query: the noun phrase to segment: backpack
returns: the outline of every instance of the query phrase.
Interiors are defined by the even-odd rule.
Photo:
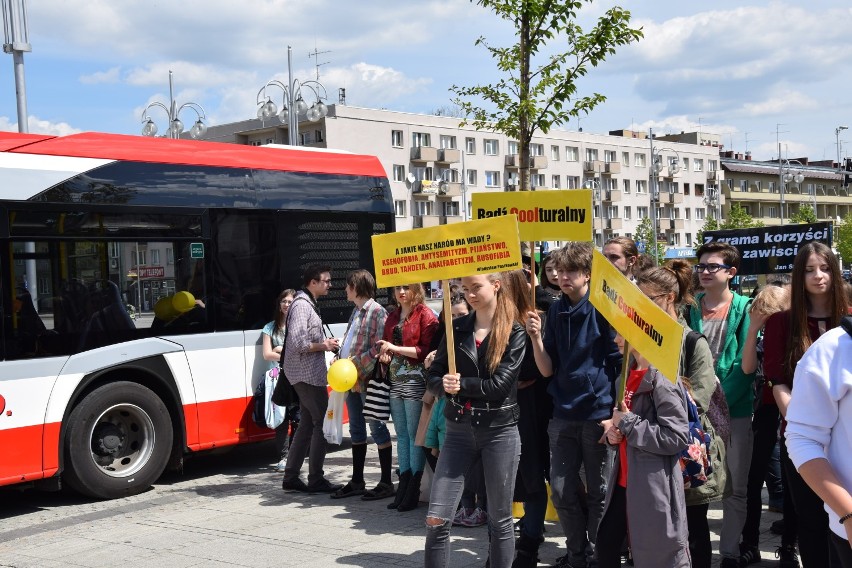
[[[689,443],[678,455],[684,482],[684,489],[696,488],[706,483],[708,476],[714,472],[710,457],[710,448],[711,438],[709,434],[702,429],[697,407],[694,402],[690,393],[683,383],[680,383],[687,409],[689,428]]]
[[[721,383],[716,377],[716,385],[711,397],[710,403],[706,411],[708,419],[713,427],[715,434],[728,446],[730,441],[730,426],[731,422],[729,409]],[[699,339],[704,337],[704,335],[690,329],[686,337],[684,346],[685,360],[688,364],[694,353],[696,345]],[[684,374],[688,376],[692,374],[684,367]]]

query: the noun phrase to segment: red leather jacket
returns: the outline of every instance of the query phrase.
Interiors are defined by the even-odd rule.
[[[417,356],[411,360],[418,362],[423,362],[428,352],[433,337],[438,327],[438,321],[436,316],[426,304],[416,304],[407,318],[403,323],[402,330],[403,342],[402,347],[416,347]],[[385,322],[383,340],[393,343],[393,329],[400,323],[400,309],[398,308],[390,312]]]

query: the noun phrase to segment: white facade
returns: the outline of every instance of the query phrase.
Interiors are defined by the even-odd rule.
[[[514,191],[518,183],[517,142],[501,134],[459,126],[462,119],[337,105],[330,105],[328,116],[316,123],[300,122],[300,137],[304,145],[377,155],[387,171],[397,211],[397,230],[455,222],[471,218],[470,193],[485,191]],[[554,130],[546,135],[534,136],[531,146],[531,182],[534,190],[600,188],[599,198],[595,200],[595,235],[598,246],[612,236],[632,236],[639,222],[650,215],[652,182],[659,183],[658,238],[672,247],[691,247],[708,214],[704,191],[722,182],[718,147],[655,139],[654,150],[661,158],[662,169],[654,181],[648,169],[652,165],[650,140],[642,134],[610,135]],[[287,143],[287,128],[274,119],[263,124],[257,119],[210,128],[205,139],[248,144]],[[673,176],[668,164],[676,157],[680,168]]]

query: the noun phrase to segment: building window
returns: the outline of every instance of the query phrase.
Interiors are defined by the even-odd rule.
[[[475,155],[476,151],[475,150],[476,145],[475,142],[475,138],[471,137],[465,137],[465,148],[466,154],[471,155]]]
[[[778,217],[778,213],[776,208],[773,204],[772,206],[766,206],[765,209],[765,216],[772,218],[774,218]]]
[[[632,207],[630,206],[625,206],[624,209],[624,218],[625,220],[629,220],[631,219]]]
[[[598,159],[598,150],[594,148],[586,148],[585,154],[586,158],[585,157],[586,161],[597,161]]]
[[[567,176],[567,181],[568,189],[580,189],[580,176]]]
[[[174,263],[174,255],[173,248],[170,247],[166,249],[167,263],[169,265],[173,265]]]
[[[316,143],[320,143],[324,141],[324,137],[322,131],[320,130],[315,130],[314,133]]]
[[[638,206],[637,209],[637,218],[639,219],[643,219],[648,217],[649,207],[647,206]]]
[[[559,161],[560,157],[559,146],[555,145],[551,145],[551,160],[554,161]]]
[[[445,149],[456,149],[456,136],[450,135],[440,135],[440,148]]]
[[[443,215],[450,217],[456,217],[460,215],[459,203],[455,201],[447,201],[443,203]]]
[[[604,161],[607,163],[613,163],[617,161],[617,155],[616,151],[605,150],[604,153]]]
[[[646,167],[647,162],[647,158],[645,154],[641,153],[636,153],[634,156],[634,165],[637,167]]]
[[[683,168],[684,172],[688,172],[689,170],[689,158],[683,158]]]
[[[622,181],[623,191],[626,195],[631,193],[630,180],[628,179],[623,179]]]
[[[619,218],[618,213],[618,206],[609,206],[606,210],[607,215],[606,219],[615,219]]]
[[[700,221],[705,219],[706,213],[706,209],[703,207],[698,207],[696,208],[695,209],[695,220],[696,220]]]
[[[414,204],[415,210],[417,215],[421,217],[425,215],[434,215],[434,201],[415,201]]]
[[[516,141],[508,141],[507,146],[507,153],[510,155],[516,155],[519,153],[518,150],[518,142]],[[487,151],[486,149],[486,153],[487,155]]]
[[[489,171],[485,170],[485,187],[500,187],[500,171]]]
[[[746,180],[739,180],[739,191],[744,192],[748,191],[748,181]]]
[[[431,147],[431,137],[429,133],[412,132],[412,147]]]
[[[394,200],[394,204],[395,216],[399,218],[406,216],[406,202],[403,200]]]
[[[755,184],[756,191],[759,192],[761,191],[761,180],[756,180],[754,186]]]
[[[694,171],[697,172],[702,172],[704,163],[703,159],[699,159],[698,158],[694,159]]]
[[[688,246],[692,246],[692,234],[690,233],[686,233],[686,245]]]
[[[421,166],[411,167],[410,171],[415,175],[415,180],[425,181],[429,181],[433,180],[433,170],[432,166],[426,167]]]
[[[301,132],[300,134],[299,132],[300,142],[302,146],[312,144],[312,136],[310,132]]]
[[[393,176],[393,181],[404,181],[406,176],[405,169],[405,165],[399,165],[395,164],[392,166]]]
[[[556,189],[561,188],[561,176],[559,175],[553,175],[552,178],[552,187]]]
[[[691,216],[691,211],[689,207],[685,208],[685,218],[686,220],[690,220]]]
[[[530,180],[531,188],[536,189],[534,188],[546,187],[546,183],[545,174],[530,174]]]
[[[643,194],[647,193],[647,180],[636,180],[636,193],[639,194]]]
[[[537,143],[530,143],[529,154],[531,156],[544,156],[544,145]]]
[[[626,167],[630,167],[630,156],[629,152],[622,152],[622,157],[621,162],[622,166]]]
[[[708,163],[708,171],[715,172],[717,169],[717,161],[715,160],[709,160]]]
[[[261,146],[261,141],[259,140],[253,140],[248,142],[248,145],[253,146]]]
[[[499,151],[499,145],[497,139],[484,139],[484,155],[494,156],[498,155]]]
[[[132,264],[136,266],[145,265],[147,264],[146,259],[147,251],[142,250],[138,252],[138,258],[137,256],[137,251],[133,250],[131,253]]]
[[[154,250],[151,250],[151,261],[153,265],[158,266],[160,265],[160,250],[156,249],[152,249]]]
[[[466,172],[466,181],[467,185],[472,186],[477,186],[477,170],[473,169],[467,169]]]
[[[565,151],[566,161],[571,162],[575,162],[579,161],[579,151],[578,147],[570,146],[566,146]]]
[[[392,130],[391,134],[392,142],[392,147],[403,147],[403,132],[400,130]]]

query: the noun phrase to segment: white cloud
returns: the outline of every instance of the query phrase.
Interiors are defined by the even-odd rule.
[[[113,67],[105,71],[101,71],[86,75],[80,76],[80,82],[84,84],[118,83],[120,79],[120,67]]]
[[[818,108],[819,104],[815,99],[799,92],[789,90],[756,103],[744,103],[743,109],[747,115],[756,116],[777,115],[781,114],[812,110]]]
[[[31,114],[28,118],[28,123],[29,133],[34,134],[58,135],[59,136],[78,133],[82,130],[73,127],[65,122],[60,122],[56,123],[41,119]],[[14,132],[18,132],[18,121],[12,122],[10,118],[5,116],[0,116],[0,131]]]

